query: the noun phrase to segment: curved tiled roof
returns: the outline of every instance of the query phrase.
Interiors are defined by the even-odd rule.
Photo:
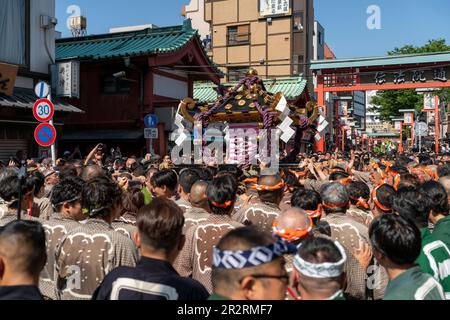
[[[93,60],[143,55],[157,53],[167,53],[176,51],[185,45],[195,37],[198,37],[198,31],[192,28],[189,20],[186,20],[182,26],[158,28],[152,28],[136,31],[88,36],[75,38],[65,38],[56,40],[56,60],[66,60],[70,59],[85,60]]]
[[[379,57],[354,58],[350,59],[319,60],[311,61],[311,70],[322,70],[346,68],[367,67],[381,66],[402,65],[425,63],[435,63],[450,62],[450,52],[438,52],[436,53],[432,53],[400,55],[395,55]]]
[[[267,91],[273,93],[281,92],[289,100],[293,100],[297,98],[302,94],[306,87],[307,81],[301,77],[294,77],[290,78],[281,78],[264,80],[264,84]],[[218,94],[215,88],[218,86],[211,82],[194,82],[194,98],[198,103],[203,104],[209,104],[213,103],[217,100]],[[223,86],[228,87],[234,87],[238,82],[224,83]]]

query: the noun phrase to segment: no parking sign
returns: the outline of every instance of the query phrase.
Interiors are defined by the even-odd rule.
[[[56,130],[53,125],[52,125],[48,123],[43,123],[39,125],[38,125],[36,129],[35,128],[34,136],[36,141],[40,146],[45,147],[51,146],[55,141],[56,139]]]

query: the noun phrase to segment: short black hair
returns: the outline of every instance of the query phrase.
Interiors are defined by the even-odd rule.
[[[137,161],[133,163],[132,163],[129,168],[129,172],[134,172],[137,168],[138,170],[139,165]],[[133,159],[135,159],[135,157],[130,157]]]
[[[206,181],[211,181],[213,179],[213,175],[207,170],[203,168],[196,168],[195,170],[199,176],[199,180]]]
[[[40,172],[38,171],[34,171],[30,176],[30,178],[34,185],[34,195],[36,196],[44,185],[45,183],[45,176]]]
[[[159,170],[157,168],[153,167],[148,167],[146,171],[146,174],[145,175],[148,180],[149,178],[152,173],[154,174],[158,172]]]
[[[141,176],[145,176],[145,168],[141,165],[137,165],[132,172],[133,175],[137,177]]]
[[[392,210],[394,198],[397,192],[396,191],[393,187],[387,184],[383,184],[377,188],[375,192],[375,196],[376,196],[381,205]]]
[[[398,190],[406,188],[415,187],[417,187],[420,183],[420,182],[416,175],[410,174],[411,173],[407,173],[405,174],[401,174],[400,177],[400,181],[398,184],[397,188]]]
[[[208,199],[208,203],[213,214],[222,215],[226,215],[230,213],[233,208],[235,203],[238,185],[236,179],[230,175],[224,175],[213,179],[211,183],[209,183],[206,193]],[[224,204],[229,201],[232,201],[232,205],[225,208],[219,207],[212,203],[220,204]]]
[[[190,193],[192,186],[196,181],[200,180],[200,176],[196,170],[187,168],[189,169],[186,169],[182,170],[179,176],[179,183],[185,193]]]
[[[280,188],[278,189],[269,191],[263,190],[258,190],[258,196],[259,198],[262,202],[275,203],[278,205],[276,202],[280,200],[283,194],[284,190],[284,188]],[[280,175],[276,174],[277,175],[261,175],[258,180],[258,184],[264,184],[264,181],[267,181],[267,179],[273,179],[275,184],[276,184],[283,181]]]
[[[283,180],[284,180],[286,185],[290,187],[297,188],[303,187],[302,186],[299,181],[295,174],[290,171],[289,169],[285,168],[283,170]]]
[[[432,165],[434,164],[433,161],[429,155],[426,155],[422,154],[424,155],[419,155],[419,164],[422,165],[429,166],[427,165]]]
[[[374,220],[369,229],[369,236],[373,247],[384,255],[397,265],[405,265],[414,264],[416,260],[419,256],[421,251],[421,236],[420,231],[417,227],[411,220],[395,214],[387,213]]]
[[[446,164],[439,166],[438,165],[437,171],[439,178],[447,176],[450,176],[450,165],[446,163]]]
[[[390,167],[390,171],[395,172],[399,174],[405,174],[409,173],[408,169],[406,167],[402,166],[397,166],[393,165],[395,166]]]
[[[16,208],[18,204],[16,200],[18,200],[18,193],[20,182],[18,171],[9,167],[4,169],[0,170],[0,198],[7,202],[15,202],[9,207]],[[22,185],[21,192],[22,190],[22,196],[32,191],[34,187],[34,181],[28,175]]]
[[[202,180],[209,181],[210,181],[214,178],[218,171],[217,168],[209,166],[208,166],[203,169],[204,174],[204,177],[202,177]]]
[[[85,183],[82,189],[82,196],[81,196],[83,211],[91,217],[104,217],[112,214],[111,209],[121,201],[122,191],[114,181],[106,177],[97,177]]]
[[[105,173],[103,169],[99,166],[95,164],[91,164],[93,165],[88,165],[83,167],[81,174],[81,178],[85,181],[87,181],[91,179],[96,177],[100,177],[105,176]]]
[[[78,176],[78,173],[76,168],[75,165],[71,164],[66,164],[65,166],[61,168],[59,172],[60,172],[59,176],[61,180],[66,178],[69,177],[74,177]]]
[[[397,158],[395,162],[395,166],[400,167],[407,167],[410,160],[406,155],[402,154]]]
[[[444,187],[439,183],[435,181],[428,181],[421,186],[420,191],[430,199],[430,207],[433,212],[441,214],[448,215],[450,210],[448,200],[448,196],[446,191]]]
[[[367,200],[370,198],[370,189],[367,185],[367,184],[361,181],[351,181],[350,183],[346,185],[347,190],[349,195],[350,203],[355,204],[358,200],[360,198]]]
[[[400,215],[414,222],[420,227],[426,227],[428,223],[428,218],[431,208],[431,203],[429,198],[417,189],[413,188],[406,188],[398,191],[395,196],[393,202],[393,210]]]
[[[123,193],[121,202],[122,206],[122,210],[121,215],[122,215],[127,213],[132,215],[135,216],[139,209],[143,207],[145,204],[145,199],[144,195],[141,191],[141,189],[140,185],[136,185],[138,186],[129,186],[126,192]]]
[[[138,211],[137,218],[137,225],[141,239],[143,244],[157,250],[162,250],[167,253],[174,249],[181,237],[184,224],[184,216],[182,210],[173,201],[163,198],[156,198],[148,205],[143,207]]]
[[[313,190],[303,189],[298,189],[296,190],[295,190],[291,197],[291,206],[305,210],[317,210],[318,206],[322,203],[322,200],[320,195],[317,191]]]
[[[335,263],[341,260],[343,257],[337,246],[332,240],[321,237],[314,237],[303,240],[297,254],[305,261],[316,264],[331,263]],[[341,289],[341,281],[340,283],[341,276],[326,278],[314,278],[303,275],[300,280],[302,288],[309,292],[313,292],[322,289],[327,289],[329,290],[333,288],[337,290]]]
[[[77,177],[67,177],[62,179],[59,183],[52,188],[51,198],[51,202],[55,210],[59,211],[64,202],[72,202],[81,201],[81,193],[83,188],[84,182],[81,178]]]
[[[16,220],[5,225],[0,232],[0,251],[6,250],[8,251],[7,258],[11,260],[15,272],[23,272],[33,276],[38,276],[42,270],[46,262],[46,240],[45,231],[41,223],[36,221],[24,220]]]
[[[178,178],[176,172],[172,170],[168,169],[164,169],[162,170],[157,172],[153,175],[151,179],[151,183],[153,187],[161,187],[165,186],[174,193],[178,183]]]
[[[333,241],[325,238],[319,237],[313,237],[304,240],[299,248],[298,253],[300,257],[304,260],[308,262],[320,264],[327,263],[335,263],[339,261],[343,258],[341,253]]]
[[[221,173],[228,173],[233,175],[238,179],[242,176],[243,172],[237,165],[227,164],[222,164],[218,166],[218,169],[216,175],[220,174]]]
[[[115,158],[114,160],[114,164],[118,166],[125,166],[126,162],[123,158],[117,157],[119,158]]]
[[[337,181],[339,180],[348,178],[350,175],[347,173],[343,171],[337,171],[330,174],[329,179],[331,181]]]

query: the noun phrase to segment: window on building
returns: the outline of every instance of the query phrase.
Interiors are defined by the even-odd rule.
[[[250,42],[250,26],[248,23],[247,25],[233,26],[228,27],[227,30],[228,45],[238,45],[249,44]]]
[[[318,34],[318,40],[320,45],[323,46],[323,33],[319,31]]]
[[[303,59],[304,59],[303,55],[293,55],[292,61],[293,69],[293,75],[298,75],[302,73],[303,73]]]
[[[247,67],[232,67],[228,68],[228,81],[238,81],[242,80],[245,76],[249,68]]]
[[[122,79],[117,79],[113,77],[105,77],[103,81],[103,93],[108,94],[128,94],[130,91],[130,82]]]
[[[303,32],[304,30],[304,19],[303,12],[298,12],[293,14],[293,31],[296,32]]]
[[[27,0],[2,0],[0,3],[0,61],[23,66],[27,66],[26,51],[27,47],[26,40],[26,28],[27,24],[26,20],[27,14]]]

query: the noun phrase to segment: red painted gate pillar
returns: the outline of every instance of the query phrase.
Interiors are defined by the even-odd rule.
[[[325,103],[325,99],[324,94],[325,94],[324,89],[324,81],[323,76],[319,75],[317,78],[318,83],[317,92],[317,101],[318,107],[323,109],[322,110],[325,117],[327,112]],[[325,152],[326,150],[326,145],[324,137],[321,137],[320,141],[314,140],[316,141],[314,146],[315,152]]]
[[[435,153],[438,154],[439,154],[439,137],[440,133],[439,126],[439,97],[437,96],[433,97],[435,98]]]

